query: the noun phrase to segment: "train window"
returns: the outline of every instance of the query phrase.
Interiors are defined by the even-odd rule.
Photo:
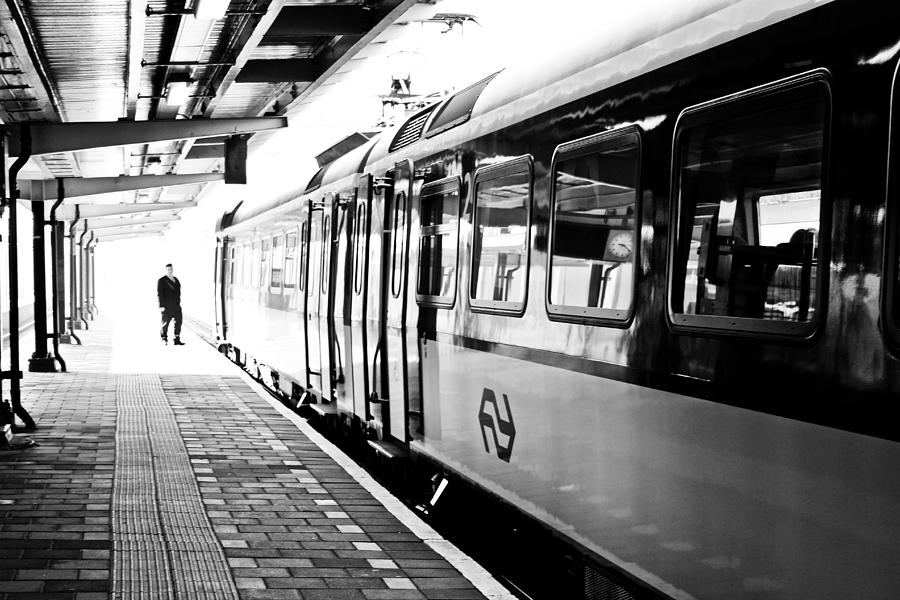
[[[301,226],[300,243],[299,279],[298,282],[298,286],[301,291],[305,289],[308,269],[307,243],[308,233],[308,222],[303,222]]]
[[[258,287],[267,287],[267,279],[269,275],[268,268],[269,261],[270,243],[270,239],[264,239],[261,244],[260,263],[260,267]]]
[[[284,275],[283,284],[285,288],[295,288],[295,282],[296,274],[295,257],[297,245],[297,232],[293,231],[286,234],[284,262]]]
[[[882,287],[881,309],[884,316],[880,321],[885,335],[891,349],[896,353],[900,352],[900,209],[900,199],[897,194],[900,189],[900,166],[897,162],[900,148],[900,70],[895,70],[891,106],[890,148],[887,181],[887,201],[884,215],[885,229],[883,236],[884,244],[884,283]]]
[[[363,289],[365,261],[366,215],[366,204],[359,202],[356,208],[356,217],[354,222],[354,292],[357,296],[362,293]]]
[[[250,266],[250,260],[252,253],[250,244],[243,244],[242,251],[240,257],[241,287],[250,287],[250,279],[251,275]]]
[[[452,178],[424,186],[421,193],[421,219],[419,255],[419,268],[417,284],[417,300],[423,305],[443,308],[447,308],[453,305],[456,292],[456,269],[457,265],[459,206],[460,198],[458,177]]]
[[[251,284],[254,287],[258,287],[260,283],[260,270],[261,258],[260,244],[258,241],[253,243],[252,248]]]
[[[822,198],[825,149],[830,108],[830,88],[822,75],[812,74],[685,111],[676,128],[673,183],[677,209],[677,225],[673,237],[673,267],[670,285],[670,317],[674,326],[690,326],[713,332],[746,332],[770,336],[811,334],[818,320],[821,301],[822,261],[819,232],[826,231]]]
[[[467,121],[477,100],[484,89],[499,72],[498,71],[460,91],[455,94],[437,109],[436,113],[428,127],[424,137],[430,137],[459,125]]]
[[[635,292],[635,275],[640,234],[639,203],[640,136],[637,127],[627,127],[562,144],[556,151],[552,167],[553,178],[547,307],[549,317],[554,320],[621,326],[627,325],[633,311]]]
[[[533,169],[531,157],[523,157],[509,162],[480,169],[475,175],[474,231],[470,288],[470,304],[473,311],[520,314],[524,311],[527,291],[530,220]]]
[[[392,249],[391,288],[393,297],[399,298],[403,290],[403,281],[404,255],[406,231],[406,207],[407,205],[405,192],[399,192],[394,198],[392,245]]]
[[[272,239],[272,258],[270,282],[270,288],[277,291],[281,288],[282,284],[284,249],[281,234]]]
[[[330,252],[331,248],[330,225],[330,216],[325,216],[322,228],[322,250],[321,255],[322,259],[321,266],[321,293],[327,293],[328,289],[330,270]]]

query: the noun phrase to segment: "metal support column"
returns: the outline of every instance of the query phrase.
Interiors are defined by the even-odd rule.
[[[47,329],[46,275],[45,260],[46,262],[44,229],[45,225],[43,201],[31,201],[33,220],[33,236],[32,241],[34,285],[34,322],[35,350],[28,362],[28,372],[56,372],[55,360],[48,352],[47,342],[48,336]]]
[[[69,263],[69,307],[68,330],[70,338],[80,345],[81,341],[74,332],[75,328],[80,329],[77,312],[77,279],[75,229],[79,221],[78,208],[76,204],[76,215],[69,228],[69,254],[70,258]]]
[[[21,396],[20,381],[22,376],[19,357],[19,313],[17,210],[18,190],[16,177],[31,155],[30,130],[28,124],[21,124],[20,129],[22,151],[9,170],[9,235],[8,239],[9,313],[9,331],[10,371],[2,373],[3,378],[10,378],[10,398],[14,413],[21,419],[28,430],[36,427],[35,422],[21,404]]]
[[[88,226],[87,220],[84,220],[84,229],[78,238],[77,244],[73,239],[73,244],[77,246],[77,252],[73,249],[73,266],[72,270],[75,278],[75,320],[74,325],[75,329],[80,329],[87,330],[89,327],[85,315],[83,300],[84,276],[83,252],[84,238],[88,230]]]
[[[95,301],[95,292],[96,290],[95,285],[96,281],[95,274],[95,252],[99,239],[93,237],[94,235],[92,231],[92,236],[93,240],[91,245],[89,246],[90,254],[89,258],[90,260],[90,275],[89,288],[90,292],[89,297],[91,313],[96,316],[99,313]]]
[[[83,284],[82,288],[84,313],[87,318],[94,321],[94,316],[91,299],[92,295],[91,282],[93,278],[93,266],[91,258],[92,253],[91,246],[94,240],[94,232],[90,231],[90,236],[84,245],[82,258],[83,272]]]
[[[53,342],[53,350],[55,359],[59,361],[61,372],[67,372],[66,364],[59,352],[59,344],[61,340],[61,330],[65,329],[64,309],[64,286],[60,276],[64,268],[64,262],[62,254],[62,228],[56,217],[56,211],[62,203],[64,198],[64,189],[61,179],[58,179],[58,197],[51,209],[48,223],[50,227],[51,253],[51,287],[52,319],[52,332],[50,336]]]

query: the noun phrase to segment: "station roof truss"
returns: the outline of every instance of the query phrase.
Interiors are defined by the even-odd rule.
[[[160,203],[164,187],[146,180],[110,183],[115,178],[212,174],[223,171],[226,136],[286,126],[283,117],[303,109],[319,89],[357,67],[373,41],[406,24],[407,15],[434,5],[433,0],[229,0],[223,14],[209,18],[195,13],[202,3],[197,0],[10,0],[0,4],[0,119],[7,126],[10,157],[18,154],[17,124],[29,122],[32,139],[32,173],[23,173],[22,192],[41,189],[42,199],[55,201],[57,180],[66,180],[68,204],[92,186],[117,185],[124,203],[138,203],[138,188],[141,202]],[[87,183],[79,188],[73,181],[83,177]],[[241,124],[224,130],[226,121]]]

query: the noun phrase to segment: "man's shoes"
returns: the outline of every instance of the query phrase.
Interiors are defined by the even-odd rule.
[[[180,339],[176,338],[173,343],[173,345],[185,345]]]
[[[168,341],[167,338],[161,338],[161,340],[164,345],[168,345]]]

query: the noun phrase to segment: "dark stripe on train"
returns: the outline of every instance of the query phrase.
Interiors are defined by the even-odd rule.
[[[443,332],[432,332],[424,336],[428,340],[567,370],[645,387],[706,399],[712,399],[714,395],[712,382],[688,376],[650,371],[586,358],[562,354],[555,352],[482,340]]]

